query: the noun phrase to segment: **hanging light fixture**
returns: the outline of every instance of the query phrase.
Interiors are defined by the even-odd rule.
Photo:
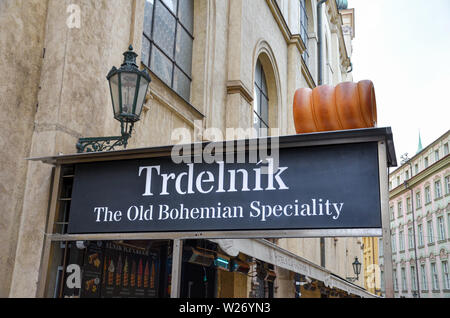
[[[128,51],[124,52],[124,61],[120,68],[113,67],[108,74],[107,78],[110,88],[114,118],[120,122],[121,126],[121,136],[97,137],[80,138],[76,146],[78,152],[93,152],[114,150],[115,146],[122,146],[126,148],[135,122],[139,121],[148,88],[151,78],[146,70],[140,70],[136,64],[136,58],[138,55],[133,51],[133,47],[130,45]]]

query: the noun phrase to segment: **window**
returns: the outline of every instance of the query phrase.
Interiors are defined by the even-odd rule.
[[[391,235],[391,242],[392,250],[395,254],[396,250],[396,233],[395,233]]]
[[[408,248],[410,249],[414,248],[414,237],[413,230],[414,229],[410,228],[408,230]]]
[[[424,168],[426,169],[428,166],[428,157],[425,157],[424,160]]]
[[[423,234],[423,228],[422,224],[419,224],[418,227],[418,244],[419,246],[423,246],[424,245]]]
[[[390,181],[389,184],[389,190],[393,189],[392,188],[392,181]]]
[[[446,176],[445,179],[445,188],[446,194],[450,194],[450,176]]]
[[[263,67],[259,59],[258,59],[256,67],[255,76],[254,101],[254,112],[253,116],[254,128],[256,129],[258,137],[262,137],[267,136],[268,122],[268,103],[269,103],[267,87],[266,79]]]
[[[407,291],[406,273],[406,272],[405,268],[401,268],[401,275],[402,289],[403,291]]]
[[[395,216],[394,211],[394,206],[390,206],[390,210],[391,220],[394,220]]]
[[[406,203],[407,213],[413,212],[412,211],[411,199],[409,196],[406,200]]]
[[[190,98],[190,93],[192,65],[193,27],[193,0],[146,0],[144,15],[144,29],[142,41],[142,62],[150,68],[152,72],[188,102]]]
[[[441,197],[442,196],[441,185],[441,180],[436,180],[438,181],[435,181],[434,185],[435,195],[435,199],[437,199]]]
[[[416,277],[416,275],[415,266],[411,266],[410,268],[411,282],[411,290],[413,291],[417,290]]]
[[[449,153],[449,145],[450,144],[446,143],[444,145],[444,156],[448,155]]]
[[[415,174],[418,174],[419,172],[419,167],[417,163],[415,165]]]
[[[426,187],[425,188],[425,204],[427,204],[431,203],[431,198],[430,187],[428,186]]]
[[[306,0],[300,0],[300,35],[302,40],[305,45],[306,49],[303,53],[302,56],[304,61],[307,66],[309,62],[308,43],[308,31],[307,33],[308,27],[308,18],[306,8]]]
[[[434,243],[434,239],[433,235],[434,235],[433,231],[433,227],[432,220],[429,220],[427,223],[427,232],[428,240],[428,244],[430,244]]]
[[[402,203],[400,200],[398,203],[398,217],[402,216]]]
[[[397,271],[395,270],[393,270],[393,279],[394,291],[398,291],[398,286]]]
[[[447,216],[447,232],[450,233],[450,213],[448,213]]]
[[[385,290],[385,286],[384,273],[382,270],[380,273],[380,282],[381,280],[380,288],[383,293]]]
[[[421,195],[420,191],[416,193],[416,209],[419,209],[421,206]]]
[[[435,153],[435,162],[439,161],[439,150],[435,150],[434,155]]]
[[[439,290],[439,286],[438,275],[436,268],[436,264],[435,263],[431,263],[431,270],[432,282],[432,286],[433,290]]]
[[[425,264],[422,264],[421,267],[421,286],[422,290],[428,290],[427,274],[426,271]]]
[[[408,180],[409,178],[409,170],[406,170],[405,173],[405,180]]]
[[[400,186],[400,176],[397,176],[397,186]]]
[[[442,269],[443,281],[444,289],[450,290],[450,280],[449,275],[448,262],[446,261],[442,261]]]
[[[445,230],[444,220],[442,216],[437,218],[438,226],[438,236],[439,240],[444,240],[446,239]]]
[[[399,250],[400,252],[404,251],[404,231],[400,231],[399,234]]]

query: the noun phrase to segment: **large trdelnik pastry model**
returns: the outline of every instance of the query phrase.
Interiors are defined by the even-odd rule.
[[[295,126],[297,134],[306,133],[376,127],[377,123],[377,115],[375,94],[373,83],[369,80],[364,80],[357,83],[349,82],[343,82],[334,87],[326,85],[318,86],[312,90],[309,88],[300,88],[295,92],[293,106],[293,113]]]

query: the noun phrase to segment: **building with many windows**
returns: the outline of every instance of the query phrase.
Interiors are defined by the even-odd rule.
[[[83,297],[81,290],[67,290],[63,282],[67,275],[65,265],[72,261],[81,266],[93,265],[109,278],[101,284],[129,284],[139,273],[153,289],[140,292],[139,296],[168,297],[171,292],[171,262],[172,240],[150,242],[126,240],[115,242],[101,241],[78,244],[72,241],[65,244],[54,241],[55,235],[64,235],[70,210],[70,197],[55,197],[51,190],[54,171],[50,165],[24,159],[74,153],[79,137],[117,135],[118,125],[111,114],[111,97],[105,77],[112,66],[122,64],[122,54],[131,44],[139,55],[137,65],[148,71],[152,79],[139,122],[135,126],[127,149],[174,144],[181,141],[174,131],[181,128],[189,132],[192,142],[241,138],[225,135],[227,128],[257,128],[244,138],[295,134],[292,105],[295,89],[352,80],[351,45],[355,29],[353,9],[348,9],[345,1],[285,0],[7,0],[0,2],[0,63],[4,76],[0,79],[2,122],[0,137],[2,165],[0,172],[0,238],[4,245],[0,252],[0,297]],[[352,263],[356,257],[362,259],[362,238],[284,239],[258,240],[254,239],[222,241],[193,240],[185,242],[180,296],[187,297],[372,297],[363,287],[363,275],[353,283],[345,278],[354,276]],[[207,269],[192,261],[193,256],[219,254],[240,263],[241,272],[223,271],[211,264]],[[82,281],[98,296],[107,297],[128,294],[93,286],[95,280]],[[48,213],[51,200],[56,200],[64,212],[54,221]],[[213,127],[220,135],[198,133]],[[61,177],[69,181],[72,175],[68,172]],[[318,27],[318,17],[322,17],[322,28]],[[246,275],[249,271],[258,275]]]
[[[447,132],[423,149],[420,140],[418,151],[412,158],[404,158],[403,164],[389,175],[391,228],[395,295],[398,297],[419,297],[423,298],[442,297],[450,297],[449,263],[450,243],[450,160],[449,152],[450,131]],[[381,269],[383,270],[383,256],[380,257]]]

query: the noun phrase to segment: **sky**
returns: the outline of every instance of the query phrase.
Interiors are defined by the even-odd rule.
[[[450,0],[348,0],[348,8],[355,8],[355,37],[353,41],[353,54],[351,59],[353,64],[353,82],[368,79],[374,83],[377,106],[378,127],[392,127],[394,142],[398,163],[402,154],[407,153],[411,157],[415,155],[418,147],[419,130],[424,148],[450,129]]]

